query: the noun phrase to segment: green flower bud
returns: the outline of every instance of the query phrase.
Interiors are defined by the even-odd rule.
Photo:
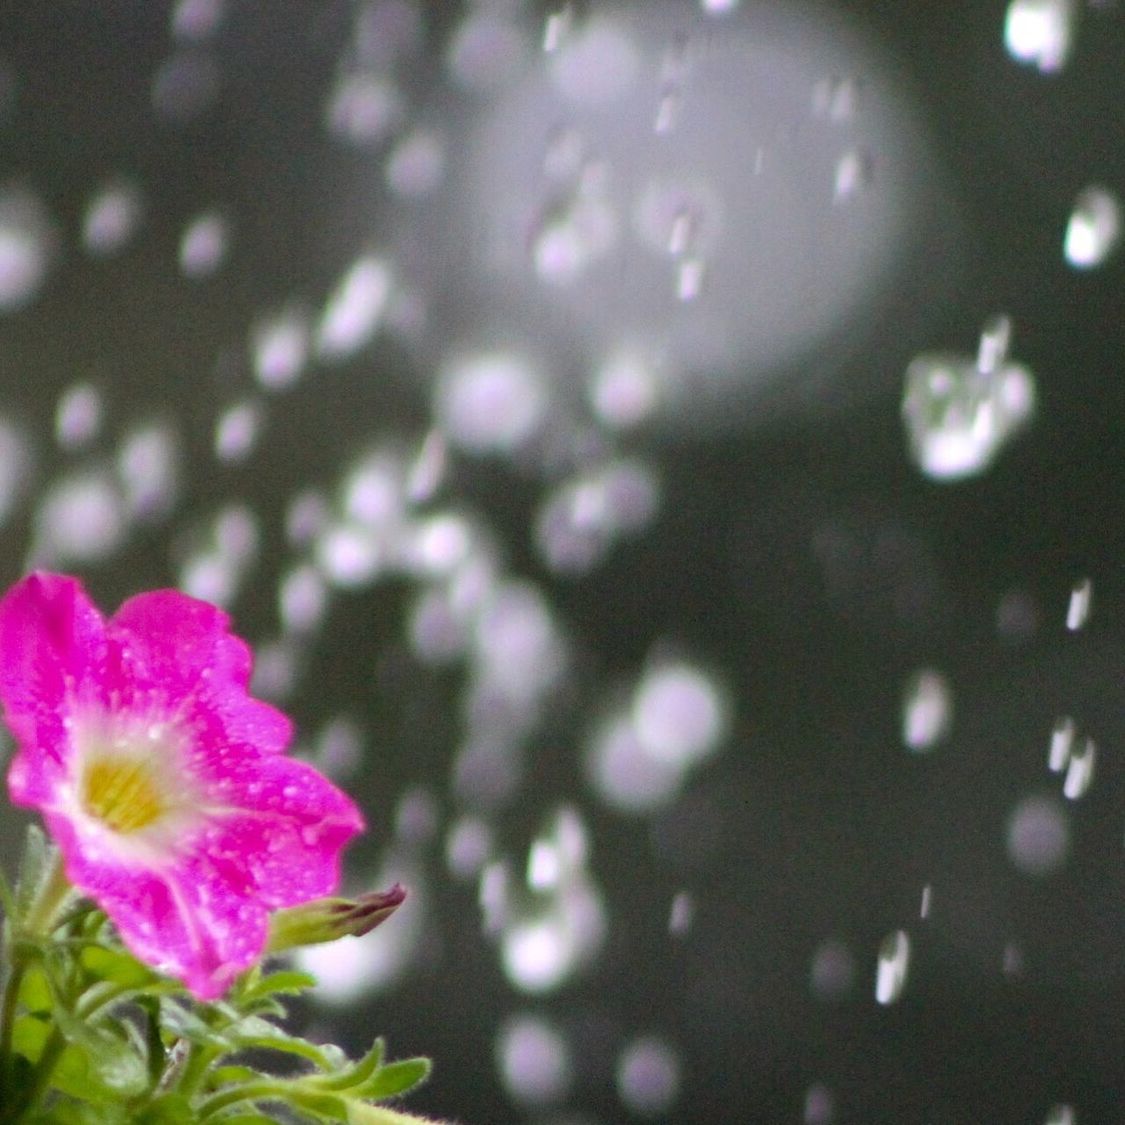
[[[406,898],[406,890],[397,883],[386,891],[366,893],[354,899],[327,897],[275,911],[271,916],[266,954],[275,954],[293,948],[330,942],[345,936],[361,936],[369,932],[391,915]]]

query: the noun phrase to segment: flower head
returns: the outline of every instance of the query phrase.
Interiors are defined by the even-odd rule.
[[[248,696],[251,650],[229,631],[227,615],[208,604],[169,589],[137,595],[106,622],[74,578],[37,572],[17,583],[0,601],[0,701],[18,746],[7,778],[14,803],[39,809],[62,854],[68,880],[105,911],[134,955],[181,981],[200,999],[215,999],[264,953],[270,912],[331,894],[338,884],[340,850],[364,825],[354,802],[308,765],[283,755],[291,735],[291,722],[274,707]]]

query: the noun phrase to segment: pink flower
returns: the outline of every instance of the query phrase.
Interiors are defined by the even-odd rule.
[[[350,799],[307,764],[284,756],[292,725],[280,711],[246,694],[252,658],[247,644],[228,631],[228,617],[217,608],[170,589],[128,599],[107,623],[74,578],[38,572],[17,583],[0,601],[0,700],[18,746],[7,780],[14,803],[39,809],[62,854],[68,881],[103,908],[134,955],[181,981],[200,999],[215,999],[264,953],[270,911],[330,894],[338,883],[340,850],[364,826],[361,815]]]

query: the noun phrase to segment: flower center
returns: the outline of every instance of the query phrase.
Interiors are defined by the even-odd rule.
[[[82,774],[81,801],[85,811],[115,832],[127,834],[142,830],[161,818],[169,809],[149,761],[128,755],[112,754],[95,756],[86,763]]]

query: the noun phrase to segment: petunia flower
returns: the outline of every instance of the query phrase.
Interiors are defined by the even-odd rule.
[[[18,747],[7,778],[13,802],[39,810],[61,853],[69,882],[105,910],[128,949],[147,964],[182,981],[200,1000],[214,999],[263,955],[271,912],[332,894],[339,882],[339,852],[364,826],[354,802],[309,765],[284,755],[292,724],[281,712],[247,694],[252,655],[246,643],[229,632],[227,615],[211,605],[169,589],[134,596],[107,622],[74,578],[38,572],[17,583],[0,601],[0,701]]]

